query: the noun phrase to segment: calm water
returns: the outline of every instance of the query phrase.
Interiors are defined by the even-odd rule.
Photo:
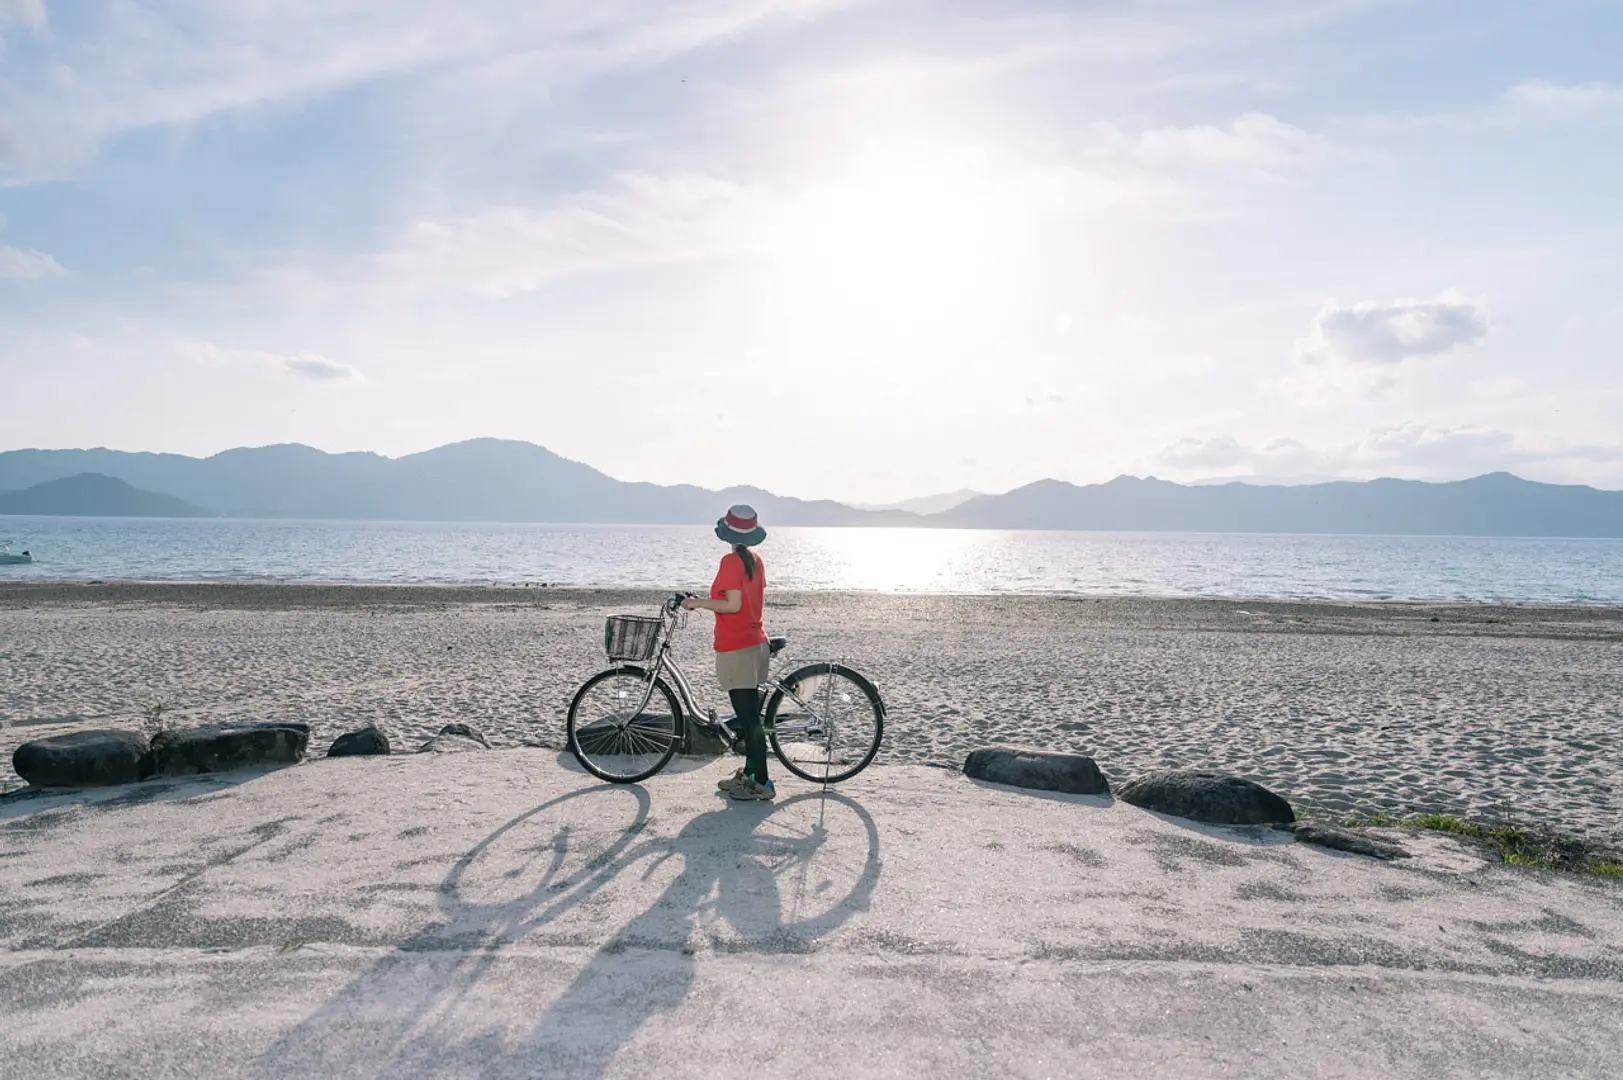
[[[778,528],[763,548],[776,587],[962,593],[1084,593],[1129,595],[1623,603],[1623,540],[1604,540],[805,528]],[[604,526],[0,517],[0,539],[34,552],[31,566],[0,566],[0,580],[65,578],[418,583],[518,583],[675,588],[705,585],[722,547],[706,527]]]

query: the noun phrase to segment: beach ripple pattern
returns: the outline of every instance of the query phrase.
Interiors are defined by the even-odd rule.
[[[1255,780],[1289,799],[1300,815],[1432,811],[1553,825],[1617,842],[1623,813],[1623,613],[1616,609],[1447,607],[1036,597],[946,597],[780,592],[768,603],[767,622],[791,637],[791,666],[810,658],[844,660],[875,679],[889,709],[879,763],[937,763],[957,769],[971,749],[1004,742],[1087,754],[1110,776],[1133,777],[1155,769],[1211,769]],[[450,722],[470,722],[499,746],[531,744],[562,749],[565,709],[578,684],[601,667],[602,616],[653,608],[655,594],[549,590],[378,590],[241,588],[242,600],[176,586],[161,604],[134,586],[118,601],[94,601],[89,587],[67,587],[74,602],[0,598],[0,764],[24,740],[85,728],[139,727],[142,710],[159,701],[172,724],[257,721],[307,722],[318,747],[344,732],[376,724],[402,747],[415,746]],[[713,684],[707,625],[697,618],[677,650],[708,704],[725,705]]]

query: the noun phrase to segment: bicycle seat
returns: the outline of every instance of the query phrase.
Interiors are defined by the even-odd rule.
[[[787,645],[789,639],[785,636],[771,636],[768,641],[769,649],[769,655],[775,655]]]

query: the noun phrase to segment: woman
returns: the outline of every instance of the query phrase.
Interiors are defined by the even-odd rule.
[[[728,692],[745,746],[747,763],[731,777],[718,783],[718,787],[735,799],[771,801],[776,792],[767,770],[765,733],[761,725],[759,688],[769,677],[770,650],[761,615],[766,572],[759,556],[750,549],[764,540],[767,532],[759,526],[755,510],[747,505],[735,505],[716,524],[715,535],[734,548],[722,558],[708,599],[693,597],[683,601],[686,610],[705,609],[716,613],[714,641],[720,687]]]

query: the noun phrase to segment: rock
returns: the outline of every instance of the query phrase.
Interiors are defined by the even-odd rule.
[[[486,748],[490,748],[491,744],[478,730],[464,723],[453,723],[444,725],[440,730],[439,736],[458,736],[476,741]]]
[[[155,773],[168,776],[223,772],[235,769],[296,764],[303,759],[309,736],[309,725],[300,723],[233,723],[228,722],[200,726],[195,728],[160,732],[151,742]]]
[[[152,776],[153,766],[147,739],[139,732],[124,730],[92,730],[69,733],[23,743],[12,754],[12,765],[16,773],[31,785],[42,788],[76,788],[127,784]]]
[[[1351,830],[1332,826],[1304,823],[1274,826],[1293,833],[1298,841],[1384,860],[1390,860],[1410,857],[1410,853],[1398,844],[1382,840]]]
[[[391,752],[390,741],[385,733],[374,725],[366,728],[344,734],[337,738],[327,752],[327,757],[354,756],[387,755]]]
[[[489,744],[481,738],[463,735],[458,732],[443,732],[425,741],[418,749],[419,753],[429,752],[442,753],[489,749]],[[447,725],[451,727],[460,727],[464,725]]]
[[[1083,755],[1011,746],[997,746],[971,751],[963,765],[964,774],[975,779],[1032,789],[1096,795],[1110,794],[1109,782],[1092,758]]]
[[[1116,794],[1124,801],[1148,810],[1211,824],[1254,825],[1295,821],[1294,811],[1286,800],[1255,782],[1211,771],[1197,770],[1159,770],[1133,780],[1121,787]]]

